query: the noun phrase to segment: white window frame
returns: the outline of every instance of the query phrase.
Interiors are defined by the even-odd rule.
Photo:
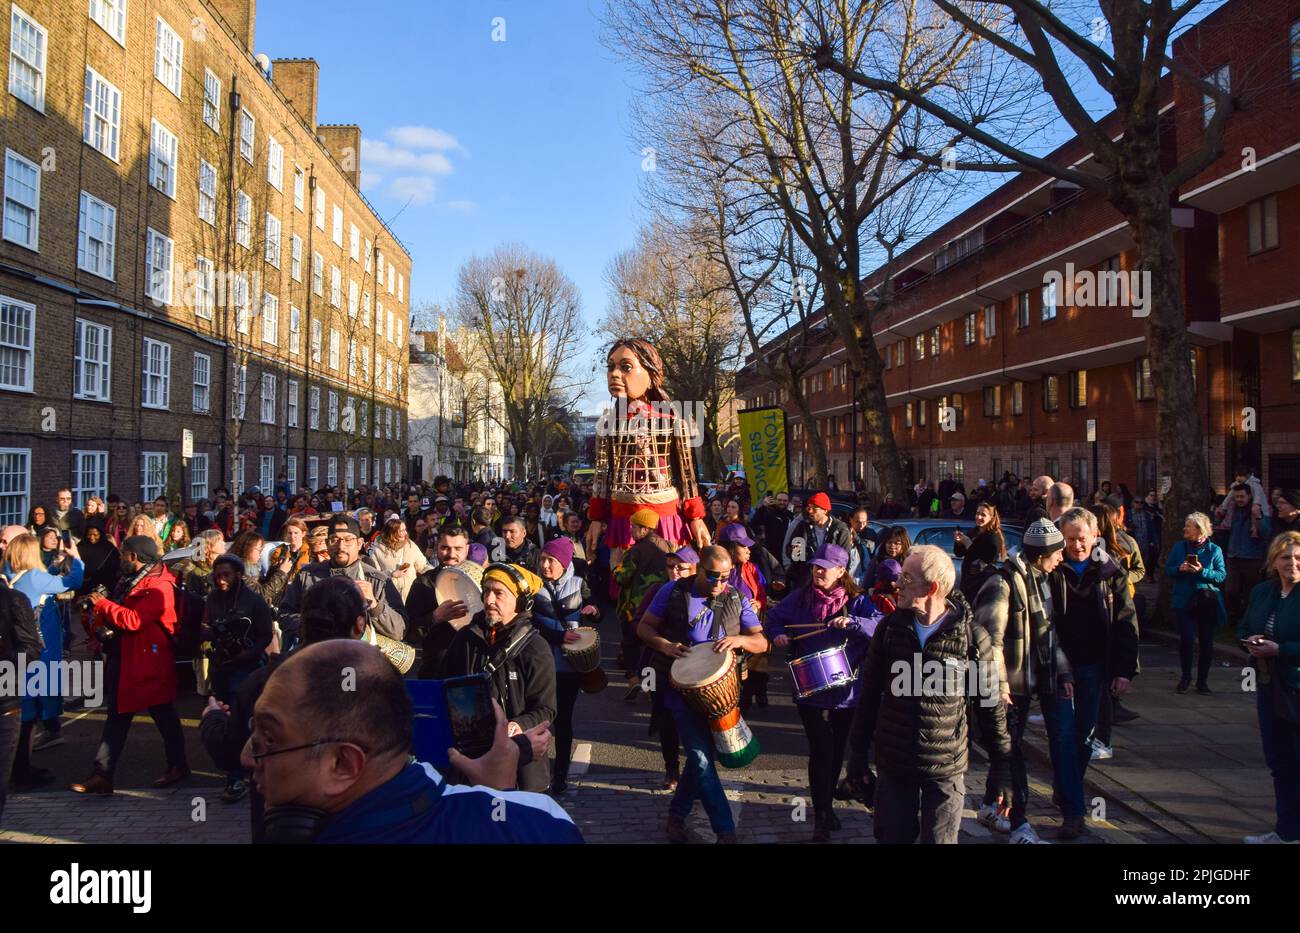
[[[347,312],[349,317],[355,319],[358,314],[358,307],[359,303],[358,296],[358,283],[353,279],[348,279],[348,287]]]
[[[248,278],[245,273],[237,273],[231,277],[232,287],[232,301],[235,312],[235,328],[238,333],[244,335],[249,335],[250,331],[251,311],[251,296]]]
[[[88,65],[86,72],[85,93],[83,112],[83,141],[115,162],[119,161],[120,149],[122,98],[120,90]]]
[[[336,391],[330,390],[327,394],[327,421],[326,419],[327,430],[331,432],[337,432],[339,424],[339,396]]]
[[[241,157],[251,165],[255,162],[255,145],[256,117],[246,108],[241,108],[240,127],[240,137],[239,148]]]
[[[232,420],[244,421],[246,416],[247,386],[247,364],[239,364],[236,369],[236,375],[232,382],[233,405],[232,410]]]
[[[39,251],[41,169],[39,165],[11,149],[6,149],[5,155],[3,210],[4,215],[3,232],[4,240],[33,251]],[[19,239],[16,228],[12,234],[9,220],[11,203],[21,210],[30,212],[30,222],[25,239]],[[33,192],[29,200],[26,191],[20,192],[18,178],[14,178],[14,183],[11,187],[10,168],[11,160],[14,164],[30,171],[34,179]]]
[[[362,457],[360,460],[360,474],[359,481],[361,485],[366,485],[368,481],[368,465],[369,461],[367,457]]]
[[[369,238],[364,240],[364,271],[368,274],[372,271],[373,253],[372,242]]]
[[[278,324],[279,296],[268,290],[263,292],[262,313],[262,342],[272,346],[278,346]]]
[[[36,330],[36,305],[0,294],[0,390],[27,392],[33,392],[34,354],[34,337]],[[8,370],[21,370],[22,382],[3,382]],[[15,311],[26,315],[26,321],[20,321]],[[16,355],[17,359],[10,362],[10,354]],[[25,332],[26,344],[20,341]],[[21,523],[27,522],[25,513]]]
[[[267,161],[268,165],[267,174],[267,181],[278,191],[283,193],[283,159],[284,153],[283,146],[272,136],[268,136]]]
[[[207,223],[215,228],[217,197],[217,171],[214,165],[201,158],[199,167],[198,184],[199,195],[198,200],[198,216],[200,220]]]
[[[293,201],[295,209],[301,212],[305,210],[305,197],[306,177],[305,170],[300,166],[294,163]]]
[[[78,229],[78,268],[113,282],[115,273],[116,208],[83,190],[80,194]],[[92,244],[99,245],[98,262],[91,262]],[[94,225],[99,227],[99,236],[95,235]]]
[[[335,204],[333,208],[331,238],[335,245],[341,248],[343,244],[344,212],[341,205]]]
[[[163,305],[171,305],[173,298],[174,241],[149,226],[146,238],[146,269],[145,292],[148,297]],[[162,265],[154,265],[157,259],[162,259]],[[161,256],[157,255],[160,247],[162,252]]]
[[[197,318],[212,320],[214,316],[215,306],[215,268],[212,260],[200,255],[196,257],[195,276],[194,312]]]
[[[242,495],[246,487],[245,455],[241,453],[233,458],[232,475],[233,494],[237,496]]]
[[[220,77],[210,69],[205,68],[204,81],[203,120],[214,132],[220,134],[221,118],[222,83]]]
[[[332,487],[337,485],[338,476],[337,465],[337,457],[330,456],[327,460],[326,484]]]
[[[157,119],[152,119],[151,124],[151,141],[150,148],[149,185],[175,201],[178,164],[178,138]]]
[[[322,360],[323,332],[323,326],[321,321],[317,319],[311,321],[311,334],[310,349],[311,361],[316,364],[320,364]]]
[[[359,229],[355,223],[350,223],[349,247],[350,257],[354,262],[359,262],[360,242],[360,233]]]
[[[357,341],[353,338],[349,338],[347,349],[347,369],[349,378],[355,378],[357,373]]]
[[[265,223],[265,241],[264,260],[276,269],[280,269],[282,252],[281,243],[281,221],[273,214],[267,211]]]
[[[73,391],[74,398],[99,402],[111,402],[112,368],[112,327],[77,317],[74,326],[74,346]]]
[[[262,424],[275,424],[275,417],[277,386],[276,374],[269,372],[264,372],[261,379],[260,400],[260,419]]]
[[[142,473],[142,501],[150,502],[166,493],[168,472],[168,453],[161,451],[142,451],[141,457]]]
[[[84,508],[87,500],[92,496],[98,496],[102,499],[106,499],[108,492],[108,466],[109,452],[105,450],[95,450],[73,449],[72,454],[72,491],[74,508]],[[89,475],[90,483],[85,482]]]
[[[1044,283],[1041,289],[1041,321],[1048,321],[1056,318],[1058,311],[1058,301],[1057,284],[1054,280]]]
[[[990,304],[983,307],[983,333],[986,340],[992,339],[996,337],[997,307],[996,304]]]
[[[308,400],[309,415],[308,426],[309,430],[319,430],[320,420],[320,389],[317,385],[309,387]]]
[[[289,344],[288,348],[291,355],[296,356],[301,352],[301,310],[291,304],[290,308],[289,329]]]
[[[192,411],[196,414],[206,414],[210,412],[211,394],[211,358],[209,354],[196,352],[193,354],[192,371]]]
[[[345,487],[349,489],[355,488],[355,459],[350,457],[346,460],[345,469]]]
[[[340,307],[342,302],[341,271],[338,266],[331,264],[330,283],[330,302],[333,307]]]
[[[45,113],[46,79],[48,59],[48,32],[37,20],[14,3],[11,7],[10,28],[10,48],[8,62],[8,89],[10,94],[40,113]],[[30,53],[19,45],[21,36],[20,27],[24,23],[33,32],[36,46],[34,51],[35,61],[30,60]],[[27,89],[19,83],[22,67],[35,72],[34,86],[30,89],[31,97],[27,93]]]
[[[313,293],[319,296],[323,296],[323,282],[324,278],[323,265],[323,256],[318,252],[314,251],[312,259],[312,287]]]
[[[295,428],[299,427],[298,403],[299,387],[299,381],[295,379],[287,379],[286,392],[286,427]]]
[[[275,473],[274,462],[275,460],[274,455],[259,455],[259,486],[265,496],[268,490],[274,489],[274,481]]]
[[[121,45],[125,47],[125,36],[127,5],[127,0],[89,0],[89,17]]]
[[[286,481],[290,484],[291,490],[296,490],[298,482],[298,455],[286,455],[286,468],[285,466]]]
[[[7,524],[23,525],[27,522],[31,487],[31,448],[0,448],[0,520]],[[14,458],[13,469],[9,469],[9,458]]]
[[[326,206],[324,188],[318,185],[314,190],[313,197],[313,218],[316,228],[324,231],[325,227],[325,208]]]
[[[156,30],[154,77],[178,99],[182,96],[181,86],[183,70],[184,50],[184,43],[179,34],[158,15]]]
[[[308,487],[314,491],[319,487],[319,458],[316,456],[308,456],[307,473]]]
[[[337,373],[340,369],[340,334],[337,329],[331,328],[329,342],[329,368]]]
[[[303,242],[300,236],[296,233],[291,235],[291,278],[295,281],[302,283],[302,260]]]
[[[145,336],[141,364],[141,407],[151,409],[170,410],[170,379],[171,345]],[[158,350],[157,367],[153,358],[153,350]]]
[[[237,193],[236,242],[246,249],[251,249],[251,228],[252,198],[240,189]]]
[[[208,498],[209,494],[208,481],[209,477],[207,453],[195,453],[190,459],[189,468],[190,498],[195,501]]]

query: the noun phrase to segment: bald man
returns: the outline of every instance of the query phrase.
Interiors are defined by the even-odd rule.
[[[252,734],[241,757],[267,798],[267,841],[312,841],[324,843],[581,843],[581,834],[563,809],[546,796],[478,785],[449,791],[442,776],[428,763],[408,763],[411,748],[413,709],[401,676],[382,654],[363,642],[335,639],[304,647],[282,663],[270,677],[254,711]],[[452,764],[472,780],[512,787],[519,749],[508,737],[505,715],[498,706],[496,734],[492,750],[475,760],[451,751]]]
[[[1055,481],[1048,475],[1041,475],[1033,480],[1028,493],[1033,503],[1025,519],[1026,525],[1031,524],[1039,518],[1048,518],[1048,494]]]

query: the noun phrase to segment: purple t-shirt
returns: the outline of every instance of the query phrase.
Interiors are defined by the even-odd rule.
[[[707,606],[712,597],[700,597],[695,593],[692,578],[664,585],[658,591],[646,611],[661,620],[666,619],[671,596],[676,584],[689,587],[687,614],[688,623],[695,620],[688,628],[686,642],[691,645],[709,642],[713,622],[713,611]],[[762,625],[747,600],[742,600],[740,619],[740,628],[743,635],[761,631]],[[686,708],[678,693],[669,682],[664,702],[669,709],[682,710]],[[725,633],[719,628],[719,637],[725,637]]]

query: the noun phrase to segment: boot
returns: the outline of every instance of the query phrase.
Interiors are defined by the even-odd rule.
[[[105,775],[95,774],[85,782],[72,784],[70,788],[74,793],[105,796],[114,794],[113,783]]]
[[[666,828],[666,837],[668,842],[672,844],[686,844],[688,840],[685,822],[682,818],[670,814],[667,821]]]
[[[177,784],[182,780],[190,776],[191,770],[187,767],[183,767],[169,766],[166,771],[153,782],[152,786],[157,789],[165,788]]]

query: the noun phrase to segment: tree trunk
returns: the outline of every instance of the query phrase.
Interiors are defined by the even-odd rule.
[[[824,441],[821,435],[806,396],[795,388],[791,388],[790,394],[802,417],[805,428],[804,433],[813,461],[813,473],[807,484],[808,488],[819,490],[827,488],[828,460]]]

